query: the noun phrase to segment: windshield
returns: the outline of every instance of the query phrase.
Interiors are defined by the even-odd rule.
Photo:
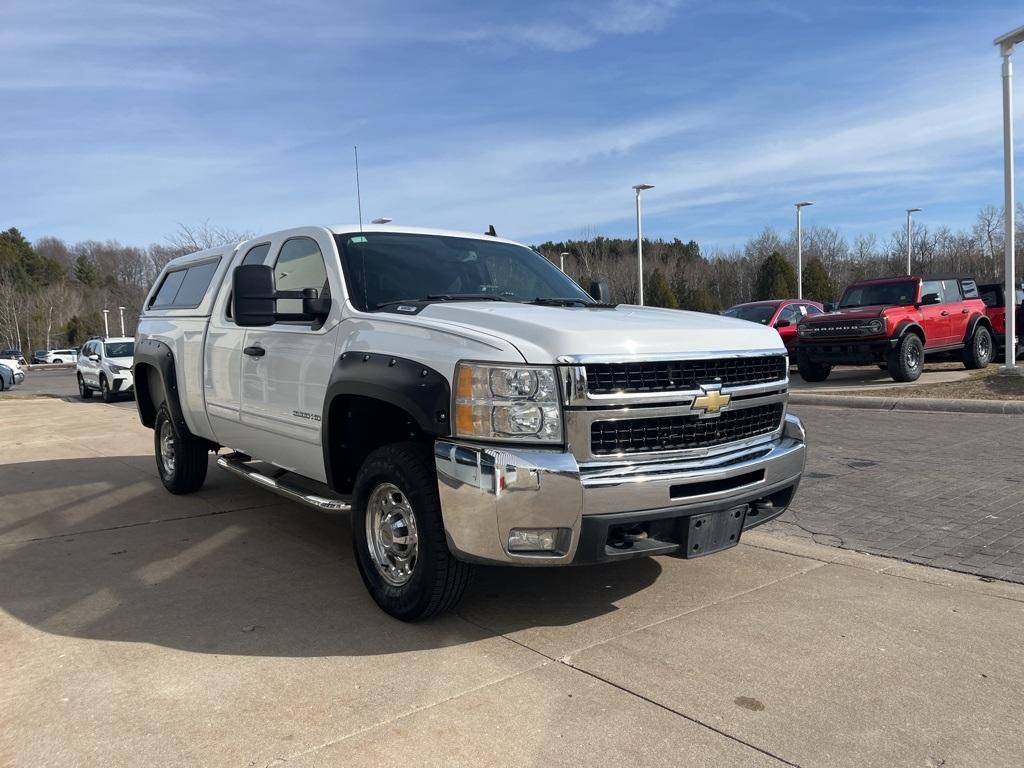
[[[730,308],[723,313],[726,316],[763,324],[767,324],[775,312],[777,306],[773,305],[741,305]]]
[[[113,342],[104,344],[105,356],[113,358],[132,357],[134,350],[134,342]]]
[[[539,299],[567,298],[590,304],[594,301],[547,259],[526,247],[497,241],[434,235],[376,232],[341,234],[337,239],[353,304],[362,311],[373,311],[387,303],[441,296],[478,295],[483,297],[514,301],[532,301]]]
[[[839,308],[848,308],[881,305],[897,305],[902,306],[915,304],[918,284],[913,281],[873,284],[848,287],[839,304]]]

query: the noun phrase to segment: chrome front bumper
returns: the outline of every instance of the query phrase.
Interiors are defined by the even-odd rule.
[[[478,562],[543,566],[604,560],[604,541],[598,533],[613,525],[683,517],[748,505],[746,529],[781,514],[799,483],[806,457],[805,433],[799,418],[787,414],[781,436],[712,457],[581,466],[570,452],[546,450],[525,450],[441,440],[435,441],[435,457],[443,519],[449,546],[458,558]],[[507,544],[512,528],[558,528],[570,532],[561,540],[558,553],[510,553]]]

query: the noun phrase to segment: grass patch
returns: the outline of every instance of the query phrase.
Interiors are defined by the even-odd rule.
[[[977,400],[1024,400],[1024,376],[1000,376],[996,365],[984,370],[973,372],[969,378],[961,381],[896,388],[858,390],[842,393],[847,395],[885,397],[898,399],[911,398],[958,399]]]

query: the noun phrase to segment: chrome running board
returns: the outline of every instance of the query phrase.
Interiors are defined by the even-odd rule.
[[[294,483],[290,483],[287,478],[288,473],[279,469],[280,476],[274,477],[259,471],[248,463],[248,458],[242,454],[228,454],[217,459],[218,466],[284,497],[321,511],[334,512],[344,512],[352,510],[350,497],[335,495],[325,488],[322,493],[315,493]]]

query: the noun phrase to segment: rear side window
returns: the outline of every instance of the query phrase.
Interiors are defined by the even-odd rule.
[[[955,280],[946,280],[941,282],[943,287],[942,298],[943,303],[958,303],[963,300],[960,289],[959,281]]]
[[[976,299],[980,296],[977,284],[974,279],[966,279],[961,281],[961,285],[963,292],[964,299]]]
[[[220,262],[220,257],[191,265],[186,268],[168,272],[150,307],[175,307],[192,308],[200,305]]]

